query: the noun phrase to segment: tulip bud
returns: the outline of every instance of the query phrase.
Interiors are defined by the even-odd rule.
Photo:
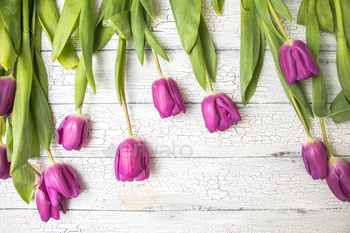
[[[16,90],[16,79],[10,76],[3,76],[5,77],[0,77],[0,116],[6,115],[7,118],[11,113],[12,113],[14,102]]]
[[[175,116],[181,112],[186,113],[186,109],[177,84],[172,78],[161,78],[153,82],[152,87],[152,92],[154,105],[163,119],[171,116]]]
[[[8,163],[7,154],[7,150],[5,146],[1,142],[0,145],[0,179],[5,180],[9,178],[10,178],[10,167],[11,163],[9,161]]]
[[[149,162],[149,153],[145,143],[141,140],[135,137],[129,137],[123,141],[118,147],[116,154],[115,161],[115,174],[117,180],[126,181],[133,181],[134,179],[137,181],[141,181],[149,178],[150,173]]]
[[[66,214],[66,205],[65,198],[61,195],[59,195],[59,201],[56,206],[53,205],[51,201],[45,183],[45,179],[44,181],[43,176],[40,180],[38,188],[36,195],[36,203],[39,214],[42,220],[42,221],[46,222],[51,218],[58,220],[59,220],[60,216],[59,212],[59,208],[60,206],[64,214],[65,212]]]
[[[80,151],[82,148],[86,139],[88,131],[88,121],[81,115],[77,113],[76,113],[66,117],[62,122],[58,129],[57,130],[57,143],[62,145],[66,150],[70,151],[74,149],[75,150]]]
[[[346,201],[350,202],[350,164],[346,161],[345,160],[340,158],[333,157],[329,159],[328,166],[328,176],[326,179],[328,185],[331,190],[336,197],[340,200],[344,202]]]
[[[279,64],[283,75],[287,83],[291,85],[295,83],[312,77],[319,74],[319,68],[317,63],[312,53],[305,43],[301,41],[297,40],[293,40],[291,41],[287,41],[280,49],[278,55]]]
[[[327,177],[328,171],[327,158],[328,160],[327,151],[325,145],[320,140],[314,139],[309,139],[303,144],[302,149],[302,155],[304,163],[304,164],[309,175],[311,175],[314,180],[319,179],[324,179]]]
[[[240,120],[241,122],[241,117],[238,111],[237,107],[228,96],[223,93],[215,93],[211,94],[204,98],[201,105],[202,113],[205,123],[206,128],[207,128],[211,134],[217,130],[224,131],[228,129],[232,125],[236,125]]]
[[[81,192],[81,186],[76,174],[69,166],[65,164],[56,163],[48,166],[43,173],[41,179],[43,179],[45,183],[47,193],[51,203],[53,206],[57,207],[61,199],[61,195],[67,199],[71,199],[77,197]]]

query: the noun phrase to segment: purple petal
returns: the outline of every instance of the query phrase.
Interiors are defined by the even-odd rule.
[[[278,55],[279,65],[286,82],[290,85],[294,84],[295,83],[298,76],[296,66],[296,62],[292,56],[292,49],[286,42],[280,49]]]
[[[16,81],[14,78],[10,77],[0,77],[0,116],[6,115],[7,118],[11,113],[13,108],[16,90]]]
[[[339,160],[339,158],[331,158],[329,161],[328,177],[326,179],[328,185],[331,190],[336,197],[343,202],[348,200],[348,198],[344,193],[341,187],[340,186],[340,182],[341,182],[339,174],[336,167],[336,162],[334,162]]]
[[[203,99],[201,106],[202,114],[204,119],[206,128],[207,128],[210,133],[214,133],[218,127],[220,122],[220,117],[217,111],[216,102],[216,95],[212,94],[211,94]]]
[[[81,192],[81,186],[78,178],[74,171],[73,171],[71,167],[70,167],[66,164],[62,164],[62,173],[64,177],[66,184],[70,194],[69,195],[68,199],[74,198],[78,196]]]
[[[311,175],[314,180],[319,179],[324,179],[326,178],[328,174],[327,155],[327,151],[325,145],[320,140],[314,139],[309,139],[303,144],[302,149],[302,154],[304,162],[306,168],[308,173]]]
[[[160,115],[163,119],[171,116],[175,103],[172,97],[169,92],[165,78],[161,78],[161,79],[155,81],[152,85],[152,94],[155,108],[157,109]]]
[[[50,188],[56,191],[61,194],[68,199],[69,199],[70,195],[70,192],[68,188],[64,177],[62,171],[62,167],[60,164],[56,163],[57,164],[50,165],[44,172],[45,177],[45,181],[46,187]]]
[[[80,151],[82,148],[84,144],[87,137],[89,124],[88,125],[88,120],[86,119],[84,119],[84,123],[82,133],[80,140],[81,140],[80,143],[75,150]]]
[[[58,207],[59,204],[61,199],[61,196],[57,191],[50,188],[45,189],[47,190],[47,193],[49,197],[50,201],[54,207]]]
[[[5,180],[9,178],[10,176],[10,164],[7,159],[7,151],[6,147],[0,144],[0,178],[3,180]]]
[[[49,200],[48,202],[48,198],[46,195],[42,190],[38,189],[36,195],[36,203],[39,214],[42,221],[46,222],[50,219],[51,215],[51,204]]]
[[[56,132],[57,138],[57,142],[59,145],[62,144],[63,138],[63,128],[69,116],[68,116],[66,117],[65,117],[63,121],[61,123],[59,127]]]
[[[176,103],[172,113],[173,117],[174,116],[181,112],[186,113],[186,109],[181,94],[179,90],[179,88],[177,84],[172,78],[168,78],[168,87],[172,96]]]

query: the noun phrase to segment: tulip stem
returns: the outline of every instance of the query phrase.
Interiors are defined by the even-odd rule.
[[[206,80],[210,93],[214,93],[214,91],[212,87],[208,72],[206,66],[205,68]]]
[[[11,70],[11,72],[9,76],[14,77],[14,71],[16,66],[16,62],[15,62],[12,67]]]
[[[41,175],[34,166],[35,165],[33,165],[28,162],[23,166],[32,172],[40,179],[41,177]]]
[[[323,137],[328,153],[331,159],[332,158],[334,157],[334,156],[331,150],[327,136],[325,127],[324,120],[323,118],[319,118],[320,123],[322,131]]]
[[[281,23],[270,1],[271,0],[266,0],[267,2],[267,4],[271,14],[280,30],[282,34],[286,40],[287,41],[289,41],[290,40]]]
[[[152,47],[152,51],[155,62],[158,70],[159,75],[162,79],[164,77],[160,66],[159,61],[157,54],[153,48]]]
[[[78,109],[78,112],[81,116],[82,112],[83,102],[82,102]]]
[[[343,18],[341,4],[340,0],[334,0],[334,3],[336,15],[337,31],[337,37],[344,37],[345,40],[344,26],[343,22]]]
[[[309,139],[312,139],[311,134],[310,136],[310,132],[305,120],[297,103],[294,97],[290,91],[288,91],[290,98],[295,109],[300,119],[300,120],[304,127],[307,135]]]
[[[47,152],[48,153],[48,157],[49,157],[51,163],[55,163],[55,162],[52,155],[50,148]]]
[[[122,94],[121,96],[122,100],[122,104],[124,111],[125,116],[127,124],[128,134],[129,136],[133,136],[132,131],[129,115],[126,101],[125,92],[125,78],[126,54],[126,41],[124,40],[120,41],[123,43],[123,55],[122,53],[123,59],[123,63],[121,79]]]

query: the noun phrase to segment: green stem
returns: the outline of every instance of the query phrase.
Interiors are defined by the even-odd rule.
[[[83,102],[82,102],[78,109],[78,112],[81,116],[82,114],[82,112]]]
[[[288,93],[291,99],[293,105],[303,125],[305,129],[307,135],[309,139],[312,139],[311,135],[305,120],[297,103],[294,97],[290,91],[288,91]]]
[[[11,70],[11,72],[9,76],[14,77],[14,71],[16,66],[16,62],[15,62],[12,67]]]
[[[271,0],[266,0],[267,2],[267,4],[271,14],[280,30],[282,34],[286,40],[287,41],[289,41],[290,40],[281,23],[278,17],[276,12],[273,7],[270,1]]]
[[[29,15],[29,0],[23,0],[23,5],[22,9],[23,9],[22,15],[23,19],[23,34],[25,34],[27,40],[29,41],[30,36],[30,32]]]
[[[40,179],[41,177],[41,175],[33,165],[28,162],[23,166],[32,172]]]
[[[55,162],[52,155],[50,148],[47,152],[48,153],[48,157],[49,157],[51,163],[55,163]]]
[[[212,87],[208,72],[206,67],[205,66],[206,81],[207,84],[209,89],[210,93],[214,93],[214,91]]]
[[[127,123],[128,133],[129,136],[133,136],[132,131],[129,115],[126,101],[125,94],[125,76],[126,58],[126,41],[124,40],[122,40],[123,46],[123,55],[122,53],[123,59],[122,57],[123,61],[122,76],[122,81],[121,79],[122,85],[122,105],[123,107],[126,120]]]
[[[343,37],[345,38],[344,26],[343,22],[343,18],[341,4],[340,0],[334,0],[335,11],[336,13],[337,29],[337,36],[339,37]]]
[[[157,54],[153,48],[152,47],[152,51],[155,62],[158,70],[159,75],[162,79],[164,77],[160,66]]]
[[[331,159],[332,158],[334,157],[334,156],[331,150],[327,136],[325,127],[324,120],[323,118],[319,118],[322,131],[323,137],[328,153]]]

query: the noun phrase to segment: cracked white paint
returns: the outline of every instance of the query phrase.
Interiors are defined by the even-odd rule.
[[[349,204],[338,201],[329,190],[325,181],[313,181],[306,172],[300,156],[301,145],[307,139],[302,127],[277,78],[272,57],[267,51],[264,67],[256,93],[247,107],[243,107],[240,99],[239,78],[240,16],[239,0],[227,0],[221,17],[216,15],[209,0],[203,0],[202,12],[208,24],[218,54],[217,83],[213,86],[215,90],[227,93],[238,105],[243,121],[226,132],[210,134],[205,128],[200,109],[200,104],[205,94],[196,82],[187,56],[181,47],[168,0],[155,0],[157,19],[151,23],[151,30],[168,53],[171,63],[160,60],[164,74],[175,79],[178,83],[189,113],[162,120],[152,105],[151,84],[158,76],[150,50],[145,51],[145,65],[141,67],[134,52],[132,42],[128,44],[126,89],[132,125],[135,135],[145,140],[151,154],[151,177],[148,181],[130,183],[117,182],[114,176],[113,165],[114,149],[127,134],[123,112],[117,101],[114,86],[114,66],[118,37],[113,37],[102,50],[94,54],[94,68],[97,90],[96,97],[87,91],[83,113],[89,121],[89,135],[82,152],[67,152],[57,145],[55,134],[52,139],[52,150],[57,162],[66,162],[76,170],[82,183],[82,194],[76,199],[69,201],[67,215],[62,214],[60,221],[51,220],[46,224],[41,222],[34,201],[28,206],[20,200],[10,181],[0,181],[0,216],[3,220],[0,231],[37,232],[41,231],[58,232],[241,232],[344,232],[349,230]],[[57,61],[52,64],[50,60],[50,45],[43,35],[43,56],[49,77],[50,94],[49,98],[53,114],[54,129],[58,127],[63,118],[74,111],[74,71],[65,71]],[[321,52],[319,58],[327,84],[329,101],[333,100],[340,90],[336,70],[335,38],[330,34],[321,32]],[[350,158],[349,123],[337,125],[327,118],[326,125],[331,145],[335,154]],[[289,37],[305,40],[305,27],[283,21]],[[285,1],[290,8],[295,22],[300,0]],[[49,161],[43,152],[42,157],[31,161],[43,170]],[[312,120],[312,136],[321,138],[318,120]],[[306,81],[303,85],[309,100],[311,100],[311,81]],[[72,42],[79,55],[78,33],[74,32]],[[101,1],[93,1],[96,16]],[[58,8],[62,9],[64,0],[56,0]]]

